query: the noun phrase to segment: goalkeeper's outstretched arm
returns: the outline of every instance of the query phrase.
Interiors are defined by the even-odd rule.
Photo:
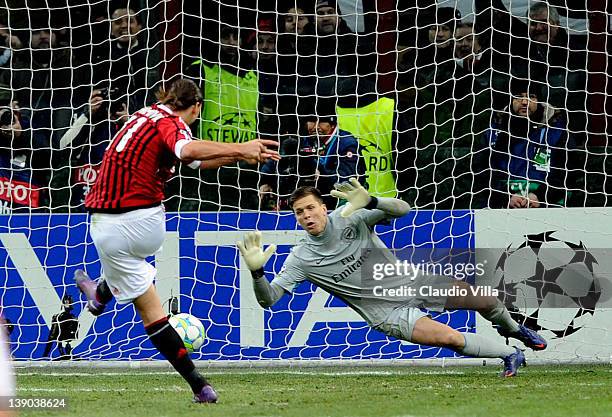
[[[387,216],[392,217],[398,218],[404,216],[409,212],[411,208],[409,204],[405,201],[395,198],[384,197],[376,198],[376,204],[374,208],[378,209],[384,212]]]
[[[253,279],[254,290],[258,304],[264,308],[272,307],[284,294],[285,290],[275,283],[270,283],[266,278],[263,268],[260,269],[251,272]]]
[[[263,267],[268,260],[276,250],[276,245],[269,245],[267,249],[263,252],[262,245],[261,232],[249,232],[245,234],[244,241],[236,242],[243,258],[252,274],[255,294],[258,302],[262,307],[267,308],[275,304],[284,294],[285,290],[278,285],[267,281]]]
[[[341,213],[342,217],[347,217],[357,210],[362,208],[371,210],[376,209],[381,210],[388,217],[401,217],[407,214],[411,208],[407,202],[394,198],[379,198],[370,196],[367,190],[360,184],[356,178],[350,178],[348,183],[336,184],[336,189],[331,191],[331,195],[347,201]]]

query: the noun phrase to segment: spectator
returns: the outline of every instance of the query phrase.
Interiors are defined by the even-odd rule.
[[[71,210],[80,211],[84,210],[85,197],[95,182],[104,153],[111,140],[124,124],[126,117],[109,117],[109,106],[113,105],[107,101],[102,91],[97,89],[92,91],[89,102],[85,107],[84,114],[75,120],[71,128],[62,139],[62,146],[70,145],[75,150],[72,154],[71,173]]]
[[[361,157],[357,139],[350,133],[338,128],[336,116],[327,114],[318,116],[317,128],[317,134],[310,143],[305,143],[303,147],[306,154],[310,149],[310,156],[304,159],[306,172],[314,172],[314,178],[315,186],[321,191],[328,206],[333,209],[338,202],[328,195],[336,183],[346,182],[351,177],[357,177],[363,183],[365,179],[365,167]]]
[[[425,27],[424,31],[427,35],[426,40],[422,40],[422,35],[417,41],[417,47],[416,56],[412,56],[416,66],[416,86],[424,86],[433,83],[439,83],[447,79],[448,73],[454,68],[453,64],[454,46],[454,32],[456,27],[461,21],[461,15],[459,11],[450,7],[442,7],[437,9],[434,16],[426,15],[425,20]]]
[[[360,157],[364,163],[366,179],[369,194],[378,197],[391,197],[395,198],[397,194],[396,179],[394,174],[396,155],[401,145],[396,142],[395,128],[395,100],[388,97],[381,97],[376,94],[375,86],[371,86],[371,90],[367,92],[361,91],[354,97],[354,101],[344,97],[340,99],[336,111],[340,128],[351,133],[358,140],[360,148]]]
[[[315,93],[316,83],[315,69],[316,65],[315,44],[315,28],[312,14],[303,5],[294,3],[279,15],[279,32],[277,44],[278,52],[278,71],[279,79],[277,93],[281,131],[297,131],[299,127],[298,114],[313,114],[316,106],[316,97]]]
[[[349,132],[339,129],[337,125],[337,116],[323,115],[318,117],[317,132],[317,142],[312,144],[313,153],[316,158],[315,185],[324,195],[328,195],[336,183],[347,182],[350,177],[357,177],[363,183],[365,179],[365,167],[361,157],[357,139]],[[330,207],[334,207],[333,199],[329,198]],[[311,162],[315,162],[315,158],[310,158]]]
[[[8,214],[18,212],[27,212],[40,208],[42,204],[42,192],[32,173],[30,132],[27,119],[23,118],[11,102],[6,98],[0,101],[0,148],[0,214]]]
[[[435,21],[430,22],[427,29],[428,37],[428,46],[430,46],[426,52],[433,53],[433,61],[438,62],[442,62],[447,60],[451,57],[453,48],[453,38],[456,25],[461,19],[461,15],[459,11],[450,7],[441,7],[436,10]],[[424,53],[421,59],[427,59],[427,64],[430,61]]]
[[[13,91],[9,91],[9,87],[13,76],[13,68],[17,67],[23,61],[20,61],[20,55],[30,53],[23,49],[23,44],[19,37],[15,36],[15,31],[11,31],[4,22],[0,19],[0,81],[2,100],[15,101],[15,105],[18,106],[17,98]]]
[[[413,179],[422,189],[417,200],[416,194],[410,202],[421,205],[428,198],[439,208],[459,208],[458,201],[465,202],[466,188],[453,183],[452,176],[470,177],[471,164],[466,160],[466,152],[477,152],[474,131],[479,136],[489,126],[490,112],[490,99],[489,90],[479,83],[476,73],[463,67],[464,60],[458,61],[455,55],[455,30],[462,27],[459,12],[452,8],[442,7],[425,17],[425,29],[416,52],[406,55],[406,59],[412,59],[412,65],[419,65],[411,70],[406,65],[408,81],[401,81],[404,86],[414,76],[415,98],[412,103],[403,102],[399,107],[400,118],[407,119],[408,124],[416,127],[416,143],[402,144],[402,148],[415,147],[414,161],[416,170],[407,169],[417,176]],[[474,44],[472,39],[466,40],[462,36],[460,49],[469,62]],[[482,78],[487,79],[487,73],[483,73]],[[471,43],[467,49],[463,43]],[[444,199],[446,204],[439,205]]]
[[[7,85],[10,81],[11,77],[10,73],[11,69],[15,64],[15,54],[23,48],[23,45],[20,39],[9,29],[5,23],[0,22],[0,80]]]
[[[306,35],[308,30],[308,26],[311,25],[311,20],[306,14],[305,9],[301,6],[295,5],[288,8],[282,16],[283,33],[299,35]],[[297,46],[297,38],[293,38],[293,44]]]
[[[200,84],[204,97],[201,119],[198,129],[200,139],[232,143],[249,141],[257,137],[257,120],[259,89],[257,72],[250,69],[251,65],[245,65],[245,60],[241,52],[243,44],[236,27],[223,26],[220,31],[219,53],[194,61],[185,72]],[[173,180],[174,188],[182,192],[180,206],[170,205],[184,210],[220,210],[257,209],[259,202],[257,186],[258,180],[257,166],[241,162],[237,164],[222,167],[217,170],[200,171],[196,172],[185,167],[181,168],[181,178]]]
[[[473,25],[469,23],[461,23],[456,25],[455,34],[455,47],[454,54],[455,60],[453,101],[454,109],[449,109],[452,113],[453,122],[452,131],[452,146],[471,148],[478,140],[474,141],[474,136],[479,137],[483,131],[489,127],[491,112],[491,96],[495,100],[502,100],[498,96],[507,97],[490,88],[491,76],[491,55],[489,50],[483,50],[480,44],[478,35],[473,33]],[[450,103],[442,103],[441,107],[449,106]]]
[[[258,24],[257,39],[257,47],[255,53],[254,60],[259,70],[265,70],[276,71],[277,69],[276,62],[277,52],[276,48],[277,44],[277,36],[276,27],[272,18],[264,18],[259,20]]]
[[[479,35],[479,42],[485,50],[489,50],[492,56],[492,68],[494,72],[491,82],[492,87],[496,90],[503,91],[507,88],[510,71],[525,67],[525,62],[519,58],[524,55],[528,48],[528,32],[526,24],[507,10],[502,0],[492,0],[492,2],[475,2],[476,12],[475,30]],[[495,108],[500,110],[508,105],[505,96]]]
[[[471,132],[471,126],[461,123],[462,128],[457,132],[458,126],[455,120],[462,120],[465,112],[473,111],[472,106],[466,107],[458,105],[456,101],[469,97],[472,93],[472,79],[460,78],[455,78],[457,69],[454,59],[454,29],[460,22],[460,13],[453,8],[443,7],[436,10],[434,17],[430,15],[426,19],[425,31],[427,35],[426,44],[418,43],[422,46],[412,53],[405,55],[405,59],[412,63],[404,66],[407,71],[403,77],[409,77],[401,84],[412,83],[416,88],[415,104],[409,104],[408,108],[417,114],[408,113],[405,117],[416,117],[416,125],[419,130],[417,146],[426,147],[432,144],[447,146],[460,146],[452,140],[458,137],[466,137],[466,132]]]
[[[279,162],[269,161],[260,168],[261,177],[259,190],[260,210],[284,210],[289,209],[288,198],[295,189],[304,185],[314,185],[316,168],[310,159],[315,153],[313,145],[317,139],[317,118],[313,116],[304,117],[302,128],[297,136],[289,134],[282,135],[280,150],[282,158]]]
[[[219,55],[214,57],[220,62],[213,62],[206,59],[198,59],[190,65],[186,72],[195,79],[199,81],[204,95],[204,102],[198,137],[202,139],[225,142],[243,142],[253,139],[257,136],[256,129],[256,118],[258,102],[258,78],[256,73],[239,64],[241,60],[240,53],[242,45],[237,28],[224,26],[221,30],[220,37]]]
[[[69,200],[69,168],[66,163],[70,156],[59,150],[59,140],[70,125],[73,112],[73,106],[80,105],[82,89],[74,86],[83,86],[85,82],[82,71],[77,71],[78,65],[73,58],[68,47],[58,47],[56,30],[47,26],[49,21],[48,15],[40,10],[41,14],[33,14],[32,27],[24,44],[29,45],[28,53],[20,54],[14,65],[11,75],[12,87],[22,115],[22,121],[28,120],[32,131],[29,145],[34,151],[31,159],[33,183],[48,186],[48,192],[41,193],[40,205],[54,208],[67,207]]]
[[[259,115],[257,127],[259,132],[264,136],[268,136],[277,137],[279,133],[278,102],[278,85],[279,81],[276,50],[277,42],[277,37],[275,23],[273,19],[269,18],[261,18],[258,23],[258,30],[256,36],[256,48],[253,54],[253,59],[256,65],[258,80],[258,105]]]
[[[157,66],[149,62],[148,58],[150,54],[145,40],[141,38],[144,33],[140,15],[132,8],[119,7],[114,9],[110,17],[110,40],[102,45],[96,52],[93,64],[95,86],[102,91],[105,99],[111,102],[109,109],[111,118],[121,118],[145,106],[154,102],[154,96],[150,93],[158,79]]]
[[[491,7],[482,8],[483,2],[477,3],[477,28],[485,33],[480,40],[490,40],[493,73],[492,80],[493,90],[506,91],[510,75],[520,78],[528,78],[549,86],[547,91],[549,104],[567,110],[568,128],[577,143],[584,143],[586,134],[586,81],[587,57],[584,37],[574,35],[570,36],[560,25],[559,9],[545,2],[533,2],[527,12],[527,25],[507,11],[500,0],[494,0]],[[500,109],[506,105],[505,100],[498,100],[499,96],[495,95],[494,109]]]
[[[586,45],[578,38],[568,36],[567,32],[560,25],[559,11],[554,7],[544,2],[535,2],[529,9],[528,13],[529,35],[529,60],[522,68],[528,69],[529,78],[548,85],[550,89],[549,101],[551,105],[568,110],[569,129],[573,132],[581,132],[582,143],[586,134],[586,72],[587,66]]]
[[[72,62],[68,48],[58,48],[54,30],[46,27],[40,27],[34,22],[28,41],[30,53],[20,55],[20,61],[16,62],[12,72],[12,86],[15,92],[15,96],[23,113],[30,118],[31,125],[34,130],[35,139],[39,144],[41,148],[49,148],[57,143],[63,134],[62,130],[69,126],[72,113],[71,108],[73,104],[78,102],[78,97],[73,97],[73,85],[80,85],[83,81],[75,69],[76,64]]]
[[[465,74],[474,75],[476,83],[473,88],[479,91],[485,88],[489,87],[491,74],[490,72],[491,64],[491,59],[490,50],[485,51],[481,46],[479,36],[474,33],[473,23],[460,23],[455,30],[455,60],[457,64],[458,71],[458,75]]]
[[[107,41],[95,48],[92,65],[94,88],[91,92],[88,103],[84,104],[81,116],[74,118],[71,127],[62,139],[61,147],[73,150],[70,155],[71,165],[70,179],[71,191],[70,196],[71,208],[76,211],[83,210],[83,202],[90,188],[96,180],[99,166],[106,148],[112,138],[127,120],[130,113],[143,107],[153,101],[153,95],[149,93],[149,85],[157,78],[155,66],[148,63],[148,51],[146,43],[142,38],[142,26],[141,17],[133,8],[119,7],[111,11],[110,24],[107,28]]]
[[[445,76],[439,72],[444,69],[440,64],[449,64],[453,61],[454,47],[454,33],[456,25],[460,23],[461,15],[459,11],[450,7],[440,7],[433,12],[429,10],[425,10],[417,15],[417,25],[421,28],[417,34],[416,45],[403,54],[403,60],[400,64],[403,73],[401,83],[408,86],[421,86],[430,84],[436,78],[442,80]]]
[[[281,199],[280,208],[286,208],[285,201],[293,190],[286,186],[281,189],[276,185],[285,180],[280,177],[276,180],[275,175],[285,175],[289,173],[299,179],[297,186],[314,184],[322,193],[327,204],[332,208],[337,205],[330,193],[336,183],[346,182],[351,177],[357,177],[361,182],[365,182],[365,166],[359,154],[359,145],[357,139],[350,133],[338,128],[336,116],[319,116],[316,125],[312,118],[306,119],[305,127],[310,135],[301,137],[299,144],[295,141],[285,148],[289,150],[297,149],[297,157],[290,167],[285,168],[281,163],[277,164],[268,162],[262,169],[263,177],[263,184],[259,187],[262,194],[273,192],[280,189]]]
[[[562,112],[546,103],[545,86],[533,81],[529,83],[515,78],[511,84],[511,103],[506,110],[495,114],[491,127],[484,135],[485,143],[489,146],[491,170],[490,180],[491,194],[488,205],[493,208],[503,208],[554,207],[563,206],[568,196],[568,187],[566,167],[568,146],[572,146],[568,141],[566,121]]]
[[[316,94],[320,96],[334,97],[345,94],[360,78],[375,75],[375,64],[373,44],[367,36],[359,37],[352,32],[340,14],[335,0],[318,0],[316,6],[316,31],[317,35],[316,42]]]

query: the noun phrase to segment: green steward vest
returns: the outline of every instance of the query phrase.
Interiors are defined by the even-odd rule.
[[[392,153],[392,142],[394,111],[395,104],[393,99],[384,97],[366,106],[358,108],[336,108],[338,127],[353,134],[359,141],[361,156],[364,160],[366,167],[366,180],[370,194],[377,197],[397,197],[397,189],[393,173],[394,165]]]
[[[256,125],[257,119],[258,93],[258,78],[254,71],[250,71],[243,77],[231,73],[223,69],[218,64],[210,67],[197,60],[192,65],[202,65],[205,73],[204,90],[204,101],[198,133],[199,138],[220,142],[235,143],[248,141],[257,137]]]

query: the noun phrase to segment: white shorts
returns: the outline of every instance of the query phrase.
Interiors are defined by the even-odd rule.
[[[383,323],[375,327],[375,329],[389,336],[391,336],[401,340],[410,341],[415,324],[417,320],[423,317],[428,317],[429,315],[417,308],[404,306],[394,309]]]
[[[0,320],[0,397],[15,396],[15,388],[14,377],[10,360],[8,340],[7,339],[5,331],[6,329],[1,319]],[[0,413],[2,410],[2,404],[0,404]]]
[[[91,215],[90,233],[98,253],[103,269],[103,275],[117,302],[123,304],[131,302],[147,291],[153,282],[156,275],[156,268],[147,262],[146,258],[155,254],[161,249],[165,234],[165,215],[162,206],[136,210],[120,214],[95,213]]]

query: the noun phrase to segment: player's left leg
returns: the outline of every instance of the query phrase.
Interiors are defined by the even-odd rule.
[[[95,293],[91,293],[94,287],[88,283],[88,300],[97,297],[99,288],[105,284],[104,297],[112,293],[119,304],[131,302],[139,312],[149,338],[153,344],[191,386],[195,402],[216,402],[217,394],[207,381],[196,371],[182,340],[168,321],[153,282],[158,271],[145,260],[159,251],[163,243],[165,228],[165,216],[162,207],[135,210],[127,213],[112,215],[97,213],[93,214],[90,232],[101,262],[105,278],[102,284],[95,287]],[[106,304],[106,298],[97,300]]]
[[[498,357],[504,360],[504,370],[502,375],[506,377],[511,377],[516,375],[520,366],[525,364],[525,358],[523,353],[520,349],[508,346],[502,343],[487,339],[474,333],[462,333],[444,324],[438,322],[428,317],[421,317],[415,322],[408,340],[415,343],[432,346],[449,348],[463,355],[475,357],[490,358]]]
[[[462,309],[465,310],[475,310],[483,317],[494,325],[502,336],[509,338],[510,337],[520,340],[528,347],[534,350],[544,350],[547,346],[547,341],[536,332],[517,322],[511,317],[510,313],[504,304],[497,297],[475,295],[470,289],[470,284],[460,281],[453,284],[454,285],[468,290],[464,296],[451,296],[446,299],[445,309],[452,310]]]
[[[84,270],[79,269],[74,272],[74,279],[78,288],[87,298],[87,308],[95,317],[101,314],[105,311],[106,306],[113,298],[112,293],[106,281],[102,279],[97,283],[88,276]]]
[[[138,311],[150,340],[158,350],[173,366],[178,373],[188,382],[194,393],[194,402],[213,403],[217,401],[217,394],[210,384],[197,371],[187,351],[181,338],[169,323],[154,285],[151,285],[148,290],[133,301],[134,305]]]

